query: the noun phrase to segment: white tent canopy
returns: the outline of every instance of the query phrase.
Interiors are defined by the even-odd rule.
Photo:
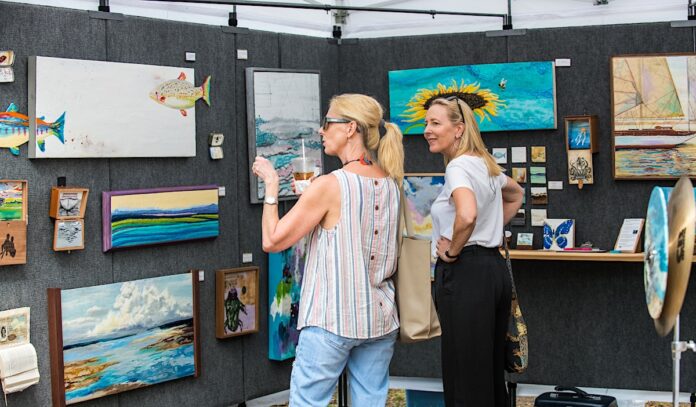
[[[502,19],[494,17],[457,16],[416,14],[357,11],[348,11],[344,22],[336,19],[335,12],[315,10],[250,6],[237,6],[238,26],[252,29],[330,38],[335,24],[342,26],[342,38],[361,38],[502,30]],[[511,0],[512,20],[514,29],[673,21],[687,20],[688,0]],[[232,6],[195,3],[134,0],[109,0],[110,12],[130,15],[214,25],[227,25]],[[438,11],[507,14],[508,0],[346,0],[283,0],[279,2],[308,5],[335,5],[347,7],[374,7],[388,9],[434,10]],[[46,5],[86,10],[97,10],[100,0],[5,0],[11,2]],[[273,0],[263,0],[263,2],[278,2]]]

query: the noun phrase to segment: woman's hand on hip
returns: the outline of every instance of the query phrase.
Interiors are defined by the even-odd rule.
[[[453,262],[457,259],[448,257],[445,253],[449,248],[451,244],[451,240],[441,236],[437,242],[436,248],[436,252],[439,258],[443,261],[449,263]]]

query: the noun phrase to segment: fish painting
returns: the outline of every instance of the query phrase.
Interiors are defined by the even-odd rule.
[[[192,108],[198,99],[202,99],[210,107],[210,76],[206,77],[203,83],[200,87],[196,87],[190,82],[186,81],[186,75],[182,71],[177,79],[167,81],[162,83],[152,90],[149,95],[155,102],[174,109],[178,109],[183,116],[187,116],[186,109]]]
[[[9,148],[11,153],[16,156],[19,155],[19,147],[29,140],[29,117],[18,112],[18,108],[14,103],[10,103],[6,111],[0,113],[0,148]],[[45,139],[51,136],[56,136],[61,143],[65,144],[64,137],[65,111],[54,123],[44,121],[44,117],[36,118],[37,130],[37,145],[41,151],[45,151]]]

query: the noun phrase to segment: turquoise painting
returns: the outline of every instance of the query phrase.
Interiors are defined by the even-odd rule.
[[[295,350],[299,340],[299,332],[297,327],[302,278],[304,274],[306,241],[304,237],[292,247],[281,252],[269,254],[268,290],[269,294],[269,359],[280,361],[295,357]]]
[[[496,131],[557,129],[556,116],[555,70],[553,62],[518,62],[414,69],[389,72],[390,120],[399,125],[404,134],[422,134],[424,130],[424,118],[431,101],[439,97],[457,96],[469,104],[476,115],[481,132]]]
[[[103,192],[103,251],[114,249],[218,237],[219,233],[218,190],[216,185],[201,186]]]
[[[173,275],[98,286],[61,290],[62,327],[65,397],[67,405],[189,376],[196,375],[193,283],[191,273]]]
[[[573,150],[580,149],[590,149],[590,121],[569,120],[567,123],[569,149]]]

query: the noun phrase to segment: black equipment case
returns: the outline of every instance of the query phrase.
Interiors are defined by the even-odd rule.
[[[615,398],[610,396],[589,394],[575,387],[569,387],[557,386],[554,392],[546,392],[538,396],[535,400],[534,407],[617,407],[617,402]]]

